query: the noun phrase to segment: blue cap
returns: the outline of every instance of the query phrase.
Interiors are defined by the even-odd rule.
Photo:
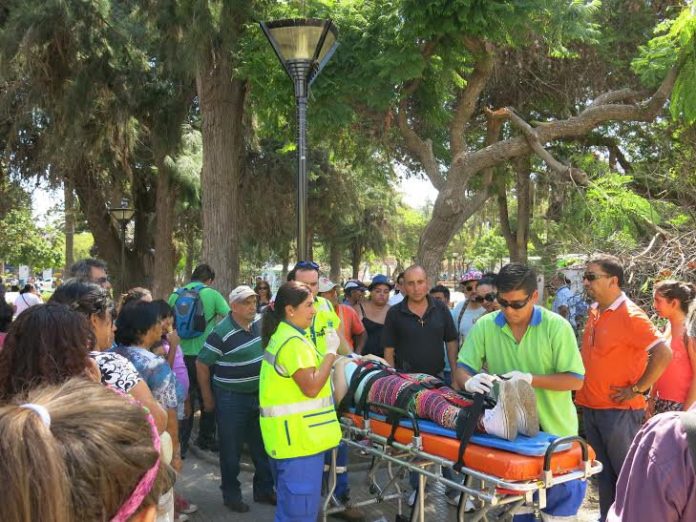
[[[390,281],[388,277],[379,273],[378,275],[374,276],[368,288],[371,291],[375,286],[380,285],[385,285],[392,289],[394,285]]]

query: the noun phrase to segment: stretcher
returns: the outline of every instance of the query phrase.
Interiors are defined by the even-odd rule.
[[[452,431],[425,420],[415,418],[412,412],[403,410],[397,412],[400,418],[398,425],[374,411],[394,413],[397,408],[383,404],[370,404],[360,416],[352,410],[340,414],[344,444],[372,458],[367,478],[371,497],[350,503],[355,508],[396,499],[398,511],[397,520],[425,521],[425,482],[430,480],[462,493],[457,509],[457,521],[511,520],[515,513],[532,511],[539,519],[541,510],[546,507],[546,491],[556,485],[578,479],[584,480],[602,470],[602,464],[596,461],[593,449],[580,437],[556,437],[542,432],[532,439],[520,436],[512,442],[485,435],[474,434],[469,443],[462,447],[460,456],[460,442]],[[402,504],[405,493],[399,483],[404,471],[417,472],[418,486],[415,503],[408,518],[403,513]],[[328,493],[322,511],[323,517],[341,510],[341,506],[331,507],[331,496],[335,487],[335,457],[328,485]],[[441,472],[444,468],[460,473],[464,480],[460,482],[444,478]],[[466,512],[467,499],[473,501],[474,510]]]

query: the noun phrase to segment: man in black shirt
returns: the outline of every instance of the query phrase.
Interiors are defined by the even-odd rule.
[[[418,372],[443,377],[444,363],[442,352],[443,341],[447,344],[447,354],[452,368],[456,368],[456,361],[458,352],[457,339],[457,332],[450,312],[446,305],[432,298],[429,294],[429,286],[425,270],[421,266],[415,265],[405,270],[403,289],[405,296],[404,300],[390,308],[387,314],[382,337],[382,344],[384,348],[384,357],[392,366],[410,372]]]

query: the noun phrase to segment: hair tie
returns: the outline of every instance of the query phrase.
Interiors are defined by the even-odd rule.
[[[19,406],[19,408],[27,409],[31,410],[35,413],[40,417],[42,422],[46,428],[50,429],[51,423],[51,418],[49,413],[47,409],[43,406],[38,404],[32,403],[26,403]]]

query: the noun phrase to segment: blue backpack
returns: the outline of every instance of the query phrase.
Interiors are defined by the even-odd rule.
[[[207,286],[201,284],[191,288],[181,288],[175,291],[177,298],[174,304],[173,309],[175,321],[175,328],[180,338],[185,339],[190,339],[198,337],[204,333],[207,323],[202,301],[200,297],[200,291]]]

